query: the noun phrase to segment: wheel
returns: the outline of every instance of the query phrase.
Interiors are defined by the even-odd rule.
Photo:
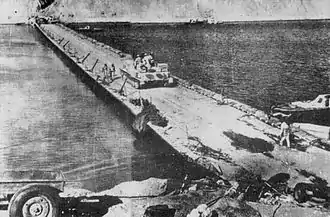
[[[8,211],[9,209],[9,217],[58,217],[60,213],[59,208],[59,203],[60,199],[58,194],[60,191],[50,186],[44,185],[28,185],[23,188],[14,194],[10,201]]]
[[[310,191],[314,190],[310,188],[309,184],[303,183],[298,183],[294,188],[294,198],[297,202],[302,203],[303,203],[309,200],[310,199],[310,195],[308,195],[306,191]]]

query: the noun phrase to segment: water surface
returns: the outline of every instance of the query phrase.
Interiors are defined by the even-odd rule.
[[[104,29],[103,31],[82,33],[130,54],[153,51],[157,60],[169,63],[173,74],[201,85],[209,89],[219,92],[224,89],[227,96],[241,101],[253,106],[267,111],[273,104],[314,98],[319,94],[330,93],[330,23],[325,21],[293,21],[295,22],[247,23],[211,25],[206,26],[196,25],[173,24],[169,25],[149,24],[116,25],[108,23],[93,24]],[[70,24],[74,30],[86,24]]]
[[[71,66],[49,47],[49,43],[34,29],[29,26],[0,26],[0,153],[0,170],[59,170],[63,171],[68,180],[80,180],[74,185],[96,191],[100,191],[111,187],[123,181],[140,180],[153,177],[181,179],[192,168],[178,156],[164,142],[152,135],[143,139],[137,139],[132,132],[127,117],[129,117],[117,103],[111,99],[106,102],[98,97],[83,83],[76,76]],[[197,170],[194,174],[199,175]]]

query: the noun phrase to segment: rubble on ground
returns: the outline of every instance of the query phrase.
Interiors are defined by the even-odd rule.
[[[105,217],[109,216],[138,217],[143,216],[147,217],[160,216],[176,217],[180,216],[195,217],[236,216],[242,217],[247,216],[261,216],[259,210],[270,212],[271,206],[274,214],[283,206],[287,210],[292,207],[299,213],[303,209],[310,207],[323,207],[323,210],[330,205],[323,200],[323,203],[313,204],[312,200],[301,203],[295,200],[294,190],[288,187],[289,174],[285,173],[279,173],[266,180],[262,179],[261,176],[246,174],[231,181],[226,180],[219,177],[207,177],[196,180],[190,180],[187,176],[182,180],[175,184],[166,179],[162,179],[150,178],[141,182],[136,181],[126,182],[120,184],[111,189],[97,193],[93,193],[79,188],[76,193],[72,188],[63,193],[68,197],[73,196],[84,200],[97,199],[101,202],[101,208],[95,205],[91,206],[94,210],[101,210]],[[75,200],[69,200],[70,205],[75,204],[75,208],[71,209],[76,210],[80,207],[86,207],[86,205],[81,205]],[[315,184],[309,183],[309,190],[314,190]],[[321,209],[313,213],[323,213]],[[170,185],[175,185],[174,191]],[[83,214],[86,216],[93,216],[86,213]],[[293,215],[302,217],[307,215]],[[107,203],[103,201],[112,201]]]

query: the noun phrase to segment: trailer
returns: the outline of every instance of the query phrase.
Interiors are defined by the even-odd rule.
[[[9,205],[8,207],[9,217],[56,217],[60,215],[60,201],[59,193],[64,190],[65,178],[62,172],[48,171],[5,171],[0,174],[0,199],[1,205]]]

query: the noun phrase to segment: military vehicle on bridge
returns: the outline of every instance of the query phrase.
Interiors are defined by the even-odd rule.
[[[166,63],[157,63],[155,62],[152,66],[148,67],[142,64],[140,65],[135,65],[133,59],[126,59],[128,60],[124,60],[123,66],[120,70],[123,77],[127,78],[128,82],[129,83],[134,87],[137,89],[149,87],[157,87],[161,86],[165,87],[174,85],[174,80],[170,73],[168,69],[168,64]]]

